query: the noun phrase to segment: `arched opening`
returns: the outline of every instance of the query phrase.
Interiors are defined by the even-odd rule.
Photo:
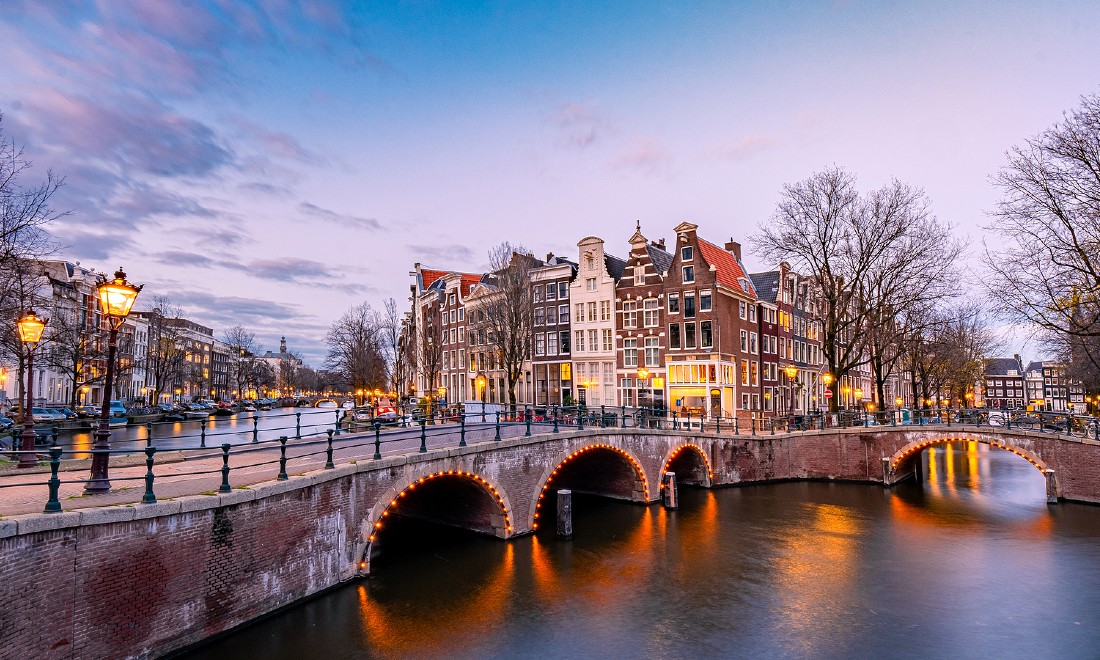
[[[325,407],[330,407],[324,404],[334,404],[338,403],[333,399],[329,398],[321,398],[316,401],[312,406],[316,408]]]
[[[662,475],[671,472],[675,473],[677,484],[708,487],[712,484],[713,474],[708,458],[704,452],[699,446],[692,444],[685,444],[674,449],[665,462],[661,472]]]
[[[925,503],[935,501],[942,507],[954,502],[966,510],[983,511],[983,515],[1016,516],[1020,509],[1042,509],[1044,504],[1057,502],[1058,490],[1055,474],[1044,461],[1029,450],[1009,444],[999,437],[977,437],[938,438],[912,444],[890,458],[894,479],[912,481],[900,488],[899,494]]]
[[[438,542],[456,534],[473,533],[507,539],[513,530],[509,506],[503,493],[487,479],[475,473],[459,470],[447,470],[426,474],[409,484],[386,503],[376,507],[366,531],[366,547],[359,566],[360,572],[368,572],[371,563],[391,547],[398,549]]]
[[[535,503],[532,525],[532,529],[538,531],[540,520],[548,520],[552,529],[556,512],[556,495],[559,490],[567,489],[577,494],[598,496],[635,502],[646,502],[650,500],[648,483],[643,470],[637,460],[624,450],[605,444],[597,444],[584,447],[569,454],[548,474]]]

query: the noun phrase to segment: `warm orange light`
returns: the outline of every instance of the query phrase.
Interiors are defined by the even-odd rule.
[[[649,378],[649,373],[648,369],[644,368],[638,368],[637,373],[638,379],[645,380]]]
[[[895,402],[898,407],[901,407],[903,404],[903,398],[901,397],[896,397]]]
[[[861,399],[863,395],[863,390],[860,388],[856,388],[854,391],[854,395],[857,399]]]
[[[798,369],[795,365],[791,364],[784,368],[784,371],[788,378],[788,379],[792,380],[798,375]]]
[[[826,387],[830,386],[834,380],[834,376],[830,373],[825,373],[822,377],[822,381]]]
[[[101,310],[104,314],[112,319],[113,324],[117,327],[128,315],[142,286],[135,286],[127,281],[125,273],[120,266],[113,279],[101,281],[97,287]]]
[[[27,344],[35,344],[39,342],[43,333],[44,328],[48,321],[40,318],[32,311],[28,310],[24,315],[17,323],[21,341]]]

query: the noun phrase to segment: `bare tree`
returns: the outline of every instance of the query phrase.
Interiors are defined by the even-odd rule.
[[[182,309],[176,306],[165,296],[155,296],[152,300],[153,310],[144,313],[149,322],[148,351],[145,362],[147,377],[151,379],[153,384],[152,402],[159,402],[161,393],[171,392],[173,388],[181,384],[184,374],[186,352],[181,329],[178,323],[182,316]]]
[[[229,381],[234,383],[237,398],[243,399],[248,385],[251,373],[257,361],[256,356],[261,350],[255,339],[255,333],[249,331],[239,324],[224,331],[223,340],[229,349]]]
[[[479,311],[484,313],[483,325],[489,345],[495,354],[497,365],[504,371],[510,407],[514,412],[517,402],[516,385],[523,373],[524,364],[532,354],[533,330],[533,308],[531,287],[532,271],[539,263],[524,247],[504,242],[489,250],[490,272],[485,280],[492,291],[478,304]],[[479,312],[478,319],[483,318]]]
[[[1100,342],[1092,340],[1100,336],[1100,95],[1083,97],[1080,106],[1065,114],[1060,122],[1007,153],[1007,163],[992,180],[1002,193],[988,229],[1000,235],[1002,247],[986,250],[984,261],[991,275],[986,280],[989,295],[998,302],[1006,319],[1029,324],[1043,331],[1057,353],[1088,364],[1076,368],[1082,374],[1100,371]]]
[[[402,338],[403,316],[398,309],[396,300],[392,297],[384,300],[384,310],[381,317],[380,330],[390,376],[390,388],[400,395],[409,379],[411,372],[410,356],[408,351],[404,350],[405,346]]]
[[[331,327],[325,341],[329,349],[325,367],[341,374],[354,389],[373,389],[385,386],[388,379],[384,344],[378,316],[368,303],[364,302],[349,309]]]
[[[21,146],[17,145],[14,139],[8,140],[3,137],[3,116],[0,112],[0,266],[10,268],[14,266],[13,262],[23,262],[43,257],[54,249],[53,241],[44,228],[50,223],[68,215],[72,211],[58,211],[51,206],[51,199],[64,184],[64,178],[56,175],[50,170],[46,170],[45,179],[37,183],[26,185],[20,180],[32,167]]]
[[[425,376],[426,391],[420,394],[427,397],[429,409],[425,412],[431,412],[431,394],[435,387],[442,369],[443,348],[438,329],[440,323],[439,306],[430,303],[424,308],[422,316],[422,324],[416,336],[416,369]]]
[[[79,310],[64,310],[56,307],[49,323],[49,344],[42,353],[45,364],[66,379],[71,385],[70,403],[73,408],[77,405],[79,393],[82,387],[99,382],[103,379],[104,373],[93,370],[92,366],[106,359],[105,344],[97,329],[89,327],[89,322]]]
[[[898,317],[941,294],[960,249],[959,244],[948,236],[949,230],[929,212],[927,199],[921,191],[896,180],[863,198],[856,189],[854,176],[833,166],[801,182],[786,185],[775,213],[754,237],[761,255],[774,262],[787,261],[806,275],[813,286],[822,328],[822,352],[831,374],[839,378],[876,357],[880,379],[899,354],[894,338]],[[834,411],[839,403],[834,396],[829,403]],[[881,382],[876,389],[880,401],[883,395]]]

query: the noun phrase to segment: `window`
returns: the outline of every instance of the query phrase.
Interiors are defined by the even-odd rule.
[[[749,351],[753,354],[757,354],[758,350],[758,336],[756,332],[751,332],[749,336]]]
[[[586,287],[587,291],[596,291],[597,287],[597,283],[595,278],[586,278]]]
[[[712,323],[709,321],[704,321],[700,323],[700,344],[702,348],[712,348]]]
[[[699,311],[704,312],[708,312],[712,310],[712,295],[710,290],[705,290],[700,292],[699,307]]]
[[[655,367],[659,366],[659,338],[655,337],[647,337],[645,340],[645,364],[649,367]]]
[[[682,268],[683,274],[683,283],[692,283],[695,281],[694,274],[694,266],[685,266]]]
[[[596,302],[588,302],[588,316],[590,321],[595,322],[596,320]]]
[[[752,385],[759,385],[759,370],[757,361],[752,361],[751,367],[752,377]]]
[[[686,246],[681,248],[681,261],[691,261],[693,257],[693,250],[691,246]]]
[[[457,318],[457,310],[451,309],[449,315],[450,321],[451,323],[455,323]]]
[[[679,313],[680,309],[680,299],[678,293],[670,293],[668,299],[668,310],[669,314],[674,314]]]
[[[459,368],[465,369],[466,363],[465,350],[459,350],[459,362],[460,360]]]
[[[534,325],[543,325],[545,321],[545,312],[543,307],[537,307],[534,311]]]
[[[739,301],[739,319],[745,320],[747,316],[747,307],[745,301]]]
[[[545,355],[545,336],[541,333],[537,333],[535,336],[535,355],[540,356]]]
[[[442,313],[441,318],[441,323],[443,324],[447,324],[449,316],[448,312],[445,309]]]
[[[458,311],[458,321],[463,321],[464,319],[464,308],[459,308]]]
[[[634,266],[634,273],[633,277],[635,286],[641,285],[645,283],[645,265]]]
[[[656,327],[658,324],[658,300],[654,298],[646,299],[643,304],[644,327]]]
[[[564,300],[568,299],[568,282],[563,282],[557,283],[558,293],[558,297],[560,300]]]
[[[696,324],[693,322],[684,323],[684,347],[687,349],[692,349],[696,348]]]
[[[695,296],[694,292],[685,292],[683,300],[684,318],[686,319],[696,317]]]
[[[745,360],[741,360],[741,385],[749,385],[749,362]]]
[[[637,316],[636,312],[637,308],[637,303],[633,301],[628,301],[623,303],[623,328],[633,328],[637,327]]]
[[[680,337],[680,328],[679,324],[674,323],[669,325],[669,341],[670,349],[677,349],[681,348]]]
[[[457,343],[457,328],[451,328],[450,331],[450,343]]]
[[[564,324],[569,324],[569,308],[568,304],[559,305],[558,316],[559,314],[559,323]]]
[[[748,310],[749,318],[748,320],[751,322],[756,322],[756,309],[755,305],[750,305]]]
[[[576,303],[574,312],[575,318],[575,322],[584,322],[585,318],[584,313],[584,303]]]
[[[624,339],[624,366],[629,368],[638,366],[637,353],[637,339]]]
[[[546,308],[546,321],[548,325],[556,325],[558,322],[558,307],[551,305]]]
[[[590,253],[585,255],[586,270],[595,270],[595,261],[594,256]]]
[[[575,333],[575,350],[578,352],[585,352],[584,331],[582,330],[577,330]]]
[[[456,301],[456,294],[452,292],[452,293],[449,294],[448,299],[448,304],[451,305],[455,305]]]
[[[555,355],[559,353],[559,338],[557,332],[549,332],[547,335],[547,355]]]
[[[557,288],[554,283],[550,283],[546,285],[546,301],[556,300],[556,294]]]
[[[748,334],[746,330],[740,330],[740,344],[741,352],[748,352]]]
[[[612,330],[608,329],[602,329],[602,347],[604,352],[609,352],[613,350]]]
[[[542,302],[543,298],[543,291],[541,285],[537,285],[533,287],[533,302]]]
[[[560,331],[559,334],[560,345],[560,349],[561,353],[566,354],[570,353],[570,340],[569,331]]]
[[[598,331],[594,329],[588,331],[588,344],[591,351],[595,351],[599,350],[597,341],[598,337]]]

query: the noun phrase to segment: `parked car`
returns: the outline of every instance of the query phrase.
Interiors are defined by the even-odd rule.
[[[13,419],[4,415],[0,415],[0,430],[7,430],[12,428],[15,423]]]
[[[31,413],[34,423],[57,422],[66,419],[64,415],[56,410],[52,409],[36,407],[32,407]]]
[[[93,418],[98,416],[101,410],[95,406],[87,405],[76,407],[75,413],[78,418]]]
[[[70,409],[66,407],[56,409],[65,416],[66,419],[72,419],[76,418],[76,413]]]
[[[125,417],[127,414],[127,410],[121,400],[110,400],[110,417]]]

